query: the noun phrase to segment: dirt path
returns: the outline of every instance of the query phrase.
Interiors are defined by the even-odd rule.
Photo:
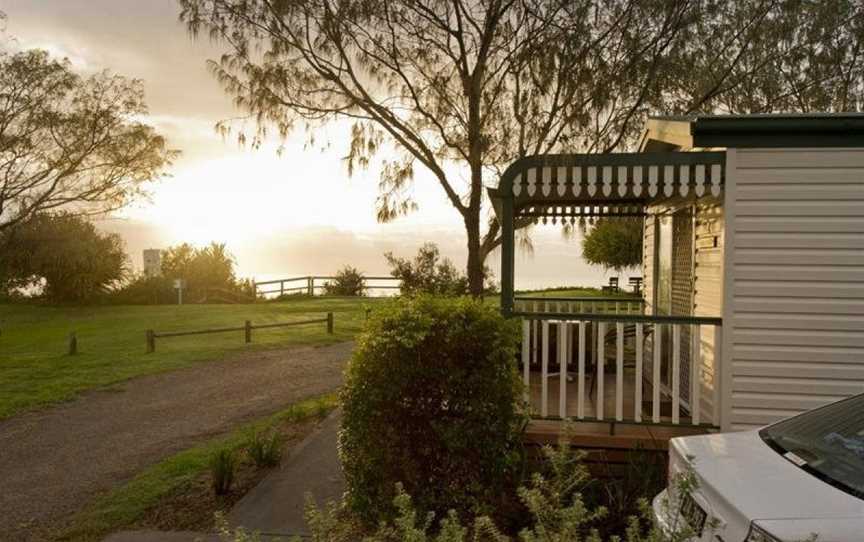
[[[351,342],[337,345],[244,353],[219,362],[207,363],[168,373],[129,380],[105,390],[90,392],[73,402],[38,412],[28,413],[0,422],[0,540],[44,540],[52,527],[61,523],[95,496],[127,480],[151,464],[215,435],[221,434],[244,422],[265,416],[293,402],[336,389],[342,382],[342,370],[352,348]]]

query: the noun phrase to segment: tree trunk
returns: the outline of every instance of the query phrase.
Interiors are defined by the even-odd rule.
[[[467,269],[468,284],[470,296],[479,297],[483,295],[484,271],[484,258],[481,249],[480,220],[479,211],[475,212],[470,212],[465,215],[465,222],[467,237],[468,252]]]

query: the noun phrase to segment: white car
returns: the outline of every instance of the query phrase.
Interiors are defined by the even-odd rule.
[[[782,421],[757,431],[717,434],[671,439],[669,454],[669,487],[653,500],[654,515],[661,527],[669,533],[679,532],[686,524],[696,535],[689,540],[704,542],[791,542],[811,540],[815,534],[817,542],[864,542],[864,395],[859,395]],[[683,490],[682,483],[696,487],[690,491]]]

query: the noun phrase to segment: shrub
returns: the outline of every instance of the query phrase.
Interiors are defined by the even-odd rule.
[[[237,455],[234,450],[227,448],[223,448],[214,453],[210,461],[210,467],[213,491],[217,495],[223,495],[228,493],[231,489],[237,465]]]
[[[467,277],[457,269],[448,258],[441,259],[438,247],[433,243],[426,243],[419,250],[413,261],[403,258],[396,257],[390,252],[384,254],[385,258],[390,266],[392,277],[402,280],[401,291],[403,295],[410,295],[423,293],[445,295],[464,295],[467,291],[468,284]]]
[[[595,528],[608,520],[608,511],[602,507],[591,506],[583,499],[582,490],[590,481],[580,455],[564,446],[556,448],[545,446],[544,455],[550,467],[546,475],[538,473],[518,489],[520,503],[528,512],[529,520],[514,539],[523,542],[560,542],[565,541],[608,542],[625,540],[629,542],[682,542],[692,539],[694,533],[683,519],[675,520],[664,530],[655,524],[650,506],[643,498],[637,514],[620,520],[624,527],[618,534],[603,535]],[[344,507],[331,502],[323,509],[317,507],[313,499],[307,499],[306,519],[315,540],[326,540],[332,542],[347,542],[361,539],[367,542],[389,542],[397,540],[410,540],[416,542],[465,542],[472,541],[509,542],[514,532],[503,531],[489,516],[476,516],[464,521],[452,510],[443,515],[425,514],[417,508],[416,501],[397,483],[392,504],[396,512],[393,520],[381,522],[368,532],[358,530],[356,523]],[[692,493],[698,486],[692,471],[677,474],[670,484],[677,495]],[[674,501],[660,503],[667,510],[676,509]],[[706,529],[714,529],[717,525],[712,522]],[[235,541],[247,540],[239,537]]]
[[[336,275],[334,279],[324,284],[324,295],[347,296],[364,296],[366,292],[365,278],[361,272],[353,267],[346,265]]]
[[[273,433],[268,436],[264,435],[258,431],[254,431],[250,437],[246,445],[246,451],[249,456],[259,468],[272,467],[278,465],[281,460],[283,441],[279,434]]]
[[[596,527],[608,523],[609,515],[606,509],[588,504],[583,497],[582,490],[591,483],[579,452],[574,452],[564,444],[556,448],[546,446],[542,451],[548,468],[544,474],[538,473],[517,490],[522,505],[530,517],[515,539],[521,542],[559,542],[566,541],[605,542],[682,542],[692,539],[694,533],[680,514],[676,498],[666,498],[659,503],[672,521],[664,529],[655,524],[649,502],[642,498],[637,513],[627,518],[617,518],[623,527],[616,533],[602,535]],[[466,542],[470,541],[509,542],[516,531],[503,531],[489,516],[475,516],[463,522],[452,510],[443,515],[425,514],[418,510],[413,499],[400,484],[396,484],[393,498],[394,518],[364,530],[344,503],[329,502],[321,509],[308,494],[305,517],[313,540],[333,542],[352,542],[359,539],[368,542],[388,542],[409,540],[415,542]],[[227,542],[259,542],[260,536],[240,529],[232,530],[222,515],[216,514],[217,530]],[[671,493],[679,496],[689,494],[698,489],[698,480],[691,469],[677,474],[670,482]],[[710,532],[719,526],[714,520],[705,525]],[[819,540],[812,536],[810,542]]]
[[[340,455],[347,482],[348,505],[364,521],[373,523],[393,515],[394,484],[401,482],[423,511],[442,513],[453,507],[460,515],[487,512],[500,505],[499,496],[513,493],[517,482],[515,473],[521,463],[521,434],[527,419],[520,410],[521,388],[514,361],[519,331],[493,308],[468,298],[448,299],[419,296],[394,301],[372,314],[358,340],[341,395],[344,415],[340,437]]]

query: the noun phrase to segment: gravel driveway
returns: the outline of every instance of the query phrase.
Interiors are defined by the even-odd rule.
[[[0,422],[0,540],[50,540],[49,533],[98,494],[117,486],[145,468],[168,456],[227,431],[244,422],[265,416],[299,400],[335,390],[342,383],[342,370],[350,355],[352,342],[334,345],[241,353],[219,362],[205,363],[164,374],[136,378],[102,390],[90,392],[73,402],[37,412],[27,413]]]

